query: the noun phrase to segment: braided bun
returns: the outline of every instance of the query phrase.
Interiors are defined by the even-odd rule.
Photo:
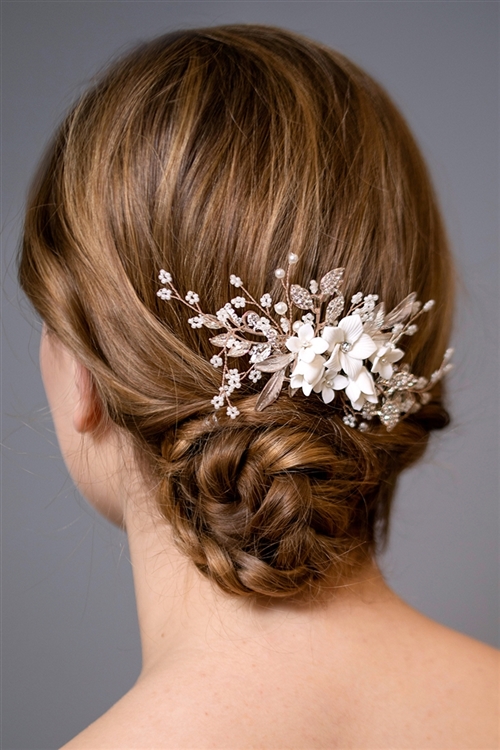
[[[441,408],[430,404],[418,415],[398,426],[397,442],[385,432],[367,435],[346,426],[338,415],[315,414],[315,410],[282,396],[280,404],[269,407],[264,416],[254,410],[255,398],[249,398],[239,404],[242,413],[238,420],[220,424],[213,419],[191,420],[165,438],[159,470],[163,480],[161,491],[162,509],[182,549],[202,571],[229,593],[244,595],[255,594],[273,597],[288,597],[303,591],[312,592],[333,573],[339,578],[348,577],[356,565],[364,562],[375,546],[375,528],[386,525],[393,486],[400,471],[421,456],[427,441],[427,431],[421,424],[430,419],[447,423]]]
[[[288,32],[260,26],[230,26],[181,32],[146,43],[113,65],[67,116],[47,154],[29,199],[20,269],[21,285],[49,327],[90,372],[106,418],[128,433],[145,463],[148,479],[157,478],[159,504],[182,549],[206,575],[232,594],[290,597],[349,574],[370,555],[388,527],[391,500],[399,473],[422,455],[431,430],[447,424],[439,383],[430,403],[388,432],[380,425],[364,434],[344,425],[334,403],[326,405],[316,395],[288,397],[284,391],[273,405],[256,413],[257,386],[246,381],[231,398],[241,413],[236,422],[223,415],[215,421],[210,402],[220,385],[219,373],[209,364],[214,352],[208,329],[191,329],[182,305],[165,304],[157,296],[159,269],[168,269],[182,294],[197,289],[205,311],[218,311],[228,300],[231,273],[240,275],[256,298],[279,289],[273,270],[284,265],[289,252],[298,255],[293,280],[319,279],[334,267],[345,267],[345,298],[361,290],[376,293],[390,310],[413,290],[421,300],[436,299],[436,308],[404,346],[412,371],[427,378],[441,363],[449,335],[452,304],[452,267],[442,224],[425,165],[405,122],[381,87],[340,54]]]

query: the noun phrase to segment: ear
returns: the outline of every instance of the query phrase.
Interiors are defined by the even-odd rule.
[[[74,359],[75,377],[75,383],[78,396],[73,415],[73,425],[75,430],[79,433],[96,432],[98,428],[102,428],[103,422],[103,409],[89,370],[82,364]]]

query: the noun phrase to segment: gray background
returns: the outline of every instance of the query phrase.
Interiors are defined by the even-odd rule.
[[[27,184],[47,139],[67,107],[108,58],[140,41],[179,27],[251,21],[286,26],[335,47],[363,66],[385,85],[406,115],[431,166],[461,274],[458,314],[454,336],[456,368],[449,382],[453,427],[435,438],[426,460],[403,478],[398,497],[390,546],[382,561],[388,580],[403,597],[433,618],[486,642],[498,642],[498,444],[497,305],[498,93],[498,2],[288,2],[60,2],[39,0],[35,2],[3,2],[3,127],[2,222],[5,266],[3,278],[3,584],[3,749],[56,748],[94,720],[132,685],[141,664],[129,559],[124,535],[97,517],[78,496],[67,476],[55,440],[38,372],[37,357],[39,326],[16,288],[14,263]]]

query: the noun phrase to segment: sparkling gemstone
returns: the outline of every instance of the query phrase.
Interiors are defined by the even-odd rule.
[[[285,276],[285,270],[281,268],[279,268],[275,270],[275,277],[279,279],[283,279]]]
[[[343,342],[340,347],[343,352],[345,353],[349,352],[352,348],[353,346],[351,343],[347,342]]]
[[[288,308],[286,303],[284,302],[280,302],[276,304],[275,303],[274,308],[277,314],[282,315],[286,313]]]

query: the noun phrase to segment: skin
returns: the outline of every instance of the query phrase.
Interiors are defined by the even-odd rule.
[[[409,607],[387,585],[373,561],[356,577],[321,601],[297,607],[282,602],[266,608],[240,598],[227,596],[211,585],[177,549],[154,503],[154,493],[138,471],[128,439],[112,426],[100,427],[101,413],[88,373],[54,337],[43,332],[40,355],[42,375],[60,446],[72,478],[86,498],[109,519],[125,527],[129,538],[143,651],[143,669],[135,686],[98,720],[63,747],[67,750],[116,748],[268,750],[358,749],[375,750],[425,749],[482,750],[498,747],[499,661],[496,650],[435,623]]]

